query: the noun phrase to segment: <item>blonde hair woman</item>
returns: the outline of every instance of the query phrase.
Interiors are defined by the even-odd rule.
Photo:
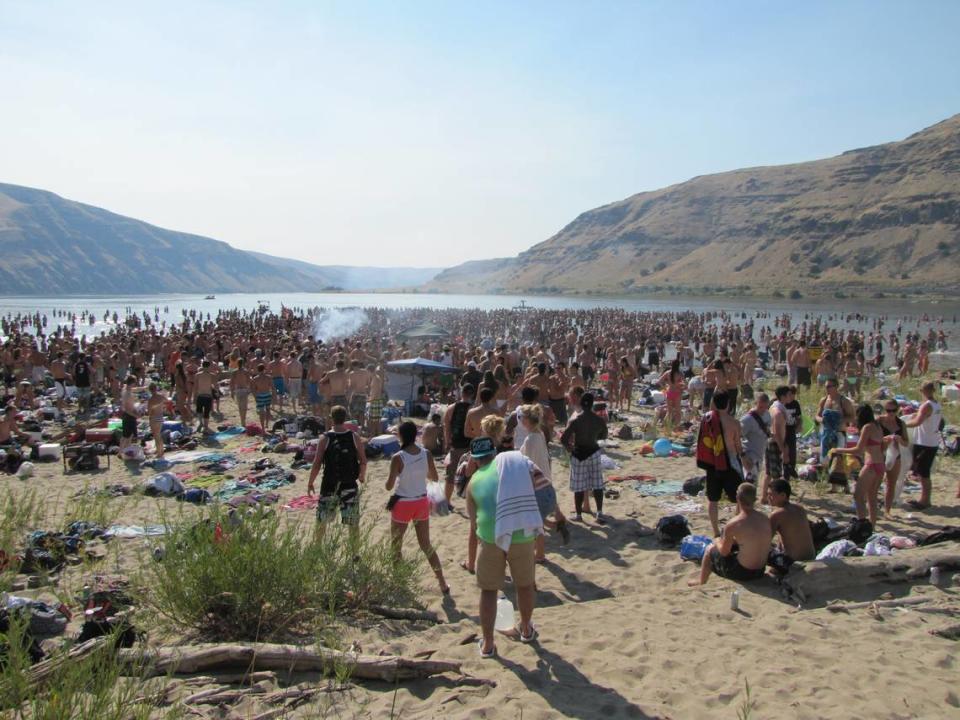
[[[534,489],[540,513],[545,525],[550,525],[548,518],[551,514],[555,517],[554,527],[561,535],[565,544],[569,542],[569,532],[565,517],[558,507],[556,492],[552,484],[551,463],[545,436],[541,427],[543,408],[538,403],[520,406],[520,420],[528,433],[519,451],[534,463],[542,471],[543,476],[538,478],[534,485]],[[535,560],[541,563],[545,561],[545,543],[543,535],[538,535],[535,541]]]

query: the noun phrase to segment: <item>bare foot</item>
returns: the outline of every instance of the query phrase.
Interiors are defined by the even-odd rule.
[[[691,587],[695,587],[701,585],[699,578],[695,578],[690,580],[689,580],[687,584]]]

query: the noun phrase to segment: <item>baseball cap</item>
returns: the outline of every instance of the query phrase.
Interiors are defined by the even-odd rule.
[[[471,441],[470,450],[471,456],[474,458],[482,458],[495,453],[495,447],[492,439],[487,437],[480,437]]]

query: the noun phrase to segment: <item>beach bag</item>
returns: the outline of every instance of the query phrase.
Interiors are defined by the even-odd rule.
[[[657,539],[660,543],[668,545],[675,545],[685,537],[691,534],[690,532],[688,520],[682,515],[677,514],[663,517],[659,519],[655,531]]]
[[[682,488],[683,492],[689,495],[696,497],[704,490],[706,478],[705,476],[700,476],[702,477],[690,478],[684,481]]]
[[[446,500],[444,489],[440,482],[429,481],[427,485],[427,494],[430,504],[430,510],[432,515],[443,516],[449,514],[449,505]]]
[[[711,538],[700,535],[688,535],[681,540],[680,551],[680,556],[682,560],[687,560],[697,562],[701,562],[707,547],[712,543]]]
[[[865,543],[874,534],[871,522],[867,519],[855,518],[848,524],[846,538],[858,545]]]

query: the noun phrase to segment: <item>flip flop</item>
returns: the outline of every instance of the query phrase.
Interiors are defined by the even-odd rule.
[[[478,641],[478,648],[481,659],[492,659],[497,657],[497,649],[495,643],[489,652],[484,652],[483,648],[484,642],[482,637]]]
[[[522,632],[519,624],[515,626],[515,629],[521,642],[525,644],[530,644],[536,641],[539,637],[539,633],[535,625],[531,621],[530,626],[532,633],[528,636],[524,636]]]
[[[466,561],[461,561],[459,564],[461,568],[471,574],[475,574],[475,570],[471,570],[468,566]]]

